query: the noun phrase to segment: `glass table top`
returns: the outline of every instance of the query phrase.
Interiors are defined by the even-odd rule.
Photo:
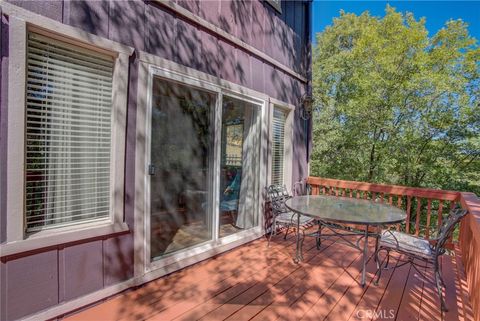
[[[345,223],[378,225],[385,224],[402,223],[406,218],[406,214],[403,210],[387,204],[376,203],[368,200],[341,197],[317,195],[307,195],[294,197],[286,201],[285,206],[294,212],[322,220]]]

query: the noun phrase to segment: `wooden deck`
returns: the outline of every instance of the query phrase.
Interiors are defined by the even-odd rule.
[[[447,288],[446,299],[449,312],[441,315],[435,287],[419,278],[409,264],[394,271],[385,271],[378,286],[372,283],[375,266],[372,257],[368,262],[367,284],[364,289],[359,285],[361,260],[359,252],[347,246],[330,241],[324,241],[320,250],[316,250],[313,238],[305,241],[304,262],[298,265],[293,263],[294,247],[294,238],[290,237],[286,240],[277,235],[268,249],[265,239],[257,240],[218,256],[151,282],[139,288],[125,292],[70,316],[67,320],[199,320],[334,320],[474,320],[459,251],[451,256],[445,256],[442,261]]]

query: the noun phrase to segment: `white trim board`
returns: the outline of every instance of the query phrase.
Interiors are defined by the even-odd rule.
[[[127,93],[124,89],[128,83],[129,57],[133,52],[133,48],[94,35],[34,13],[11,4],[0,1],[1,12],[9,16],[9,49],[10,55],[8,79],[7,171],[6,202],[7,215],[6,242],[0,245],[0,256],[4,256],[52,246],[103,235],[128,231],[128,227],[124,222],[124,171]],[[25,109],[27,33],[29,30],[82,48],[86,48],[112,56],[115,61],[112,82],[112,141],[111,153],[112,157],[110,166],[112,190],[110,194],[111,200],[110,216],[103,221],[80,223],[74,227],[69,226],[54,228],[27,235],[24,227],[25,205],[24,201],[25,185],[24,177],[25,157],[25,130],[26,126]]]
[[[142,51],[138,51],[138,58],[140,61],[152,66],[156,70],[163,73],[168,78],[174,78],[176,81],[188,83],[195,82],[201,82],[202,86],[207,86],[210,88],[218,87],[223,90],[228,92],[229,95],[237,95],[241,96],[243,100],[253,99],[253,103],[259,104],[269,99],[269,95],[237,84],[200,71],[174,62],[170,60]],[[208,89],[214,91],[214,89]],[[281,103],[285,105],[287,103]]]
[[[275,108],[280,108],[286,113],[284,143],[284,180],[283,184],[286,185],[289,190],[293,192],[293,145],[294,141],[293,128],[295,109],[295,105],[288,104],[276,99],[270,98],[269,101],[269,120],[268,135],[269,139],[268,144],[268,180],[267,185],[271,185],[271,176],[273,157],[272,151],[273,141],[273,133],[272,129],[273,113]]]
[[[234,243],[254,233],[262,234],[263,218],[261,210],[263,204],[261,186],[265,186],[266,162],[265,148],[260,146],[267,143],[262,140],[268,128],[267,116],[268,108],[268,97],[264,94],[243,87],[149,54],[140,51],[139,78],[137,104],[136,183],[135,233],[135,253],[143,253],[139,256],[135,256],[135,275],[139,276],[152,271],[162,270],[181,260],[190,259],[204,253],[208,253],[228,243]],[[218,207],[219,202],[218,198],[219,172],[215,176],[215,186],[213,192],[213,233],[212,240],[153,261],[150,256],[149,202],[150,196],[149,177],[146,173],[147,161],[150,156],[150,141],[149,137],[151,128],[150,119],[151,115],[152,83],[154,77],[160,77],[167,80],[209,91],[217,95],[216,111],[214,117],[215,126],[216,130],[221,130],[221,99],[225,95],[257,105],[259,110],[258,121],[258,127],[260,140],[259,150],[259,160],[260,166],[257,170],[259,178],[255,186],[255,211],[258,215],[256,227],[224,238],[219,239],[217,233],[218,228],[216,224],[219,216]],[[220,132],[216,132],[215,139],[214,160],[214,167],[219,170],[220,154]]]
[[[116,234],[125,233],[130,230],[129,226],[124,222],[120,222],[112,224],[108,222],[101,224],[97,222],[90,222],[79,227],[74,225],[69,227],[61,232],[57,232],[53,229],[49,231],[49,235],[44,235],[37,237],[33,236],[29,238],[11,242],[0,245],[0,257],[4,257],[31,251],[35,251],[50,247],[67,244],[72,242],[81,241],[103,236],[111,236]]]
[[[139,64],[137,99],[136,149],[135,154],[136,159],[135,180],[135,222],[134,245],[136,253],[142,253],[135,256],[134,273],[135,277],[141,277],[146,273],[164,268],[155,264],[151,265],[146,242],[148,238],[149,230],[146,225],[146,217],[145,219],[147,185],[145,172],[146,156],[146,136],[149,130],[146,125],[149,115],[150,93],[152,73],[171,80],[206,89],[217,93],[218,97],[215,123],[221,123],[221,104],[222,95],[226,94],[255,103],[261,104],[261,120],[260,131],[262,136],[268,139],[260,139],[260,163],[265,165],[260,167],[259,178],[259,187],[265,186],[270,175],[268,171],[268,140],[270,124],[269,119],[270,103],[274,102],[290,110],[293,118],[295,106],[269,97],[268,95],[219,78],[154,55],[139,50],[138,54]],[[217,132],[215,138],[216,154],[214,158],[218,161],[220,152],[218,148],[220,136]],[[194,249],[192,255],[201,255],[197,252],[206,253],[212,250],[207,245],[201,249]],[[261,214],[259,218],[258,233],[263,234],[264,218]],[[259,188],[258,211],[263,209],[263,194]],[[214,190],[215,204],[219,202],[219,195],[218,190]],[[218,186],[219,175],[217,175],[215,186]],[[217,242],[216,246],[223,246],[221,242],[225,241]],[[231,242],[239,242],[239,240],[230,239]],[[213,239],[218,239],[215,234]]]

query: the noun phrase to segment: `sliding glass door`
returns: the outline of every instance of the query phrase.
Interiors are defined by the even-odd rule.
[[[212,203],[213,179],[213,139],[214,127],[212,122],[217,97],[215,94],[159,78],[153,76],[152,93],[150,153],[150,163],[148,167],[150,182],[150,257],[154,259],[207,242],[213,238],[213,208]]]
[[[237,98],[224,93],[217,87],[194,82],[195,86],[153,75],[151,79],[150,108],[148,121],[147,174],[147,216],[146,224],[147,232],[147,254],[151,262],[155,261],[155,266],[162,266],[244,237],[250,233],[237,234],[259,226],[260,169],[261,113],[261,104]]]
[[[256,206],[258,202],[258,184],[260,159],[259,155],[260,149],[260,106],[252,103],[226,96],[223,96],[222,106],[221,143],[220,181],[219,228],[219,238],[258,226],[258,211]]]

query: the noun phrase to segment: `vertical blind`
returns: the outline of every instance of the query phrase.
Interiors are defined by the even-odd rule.
[[[110,174],[113,58],[93,51],[35,33],[28,32],[26,92],[26,109],[25,226],[27,232],[107,218],[110,212]]]
[[[285,153],[284,149],[285,141],[285,134],[286,112],[278,107],[275,107],[273,112],[272,131],[272,171],[271,175],[272,179],[272,184],[278,185],[282,185],[284,182],[284,157]]]

